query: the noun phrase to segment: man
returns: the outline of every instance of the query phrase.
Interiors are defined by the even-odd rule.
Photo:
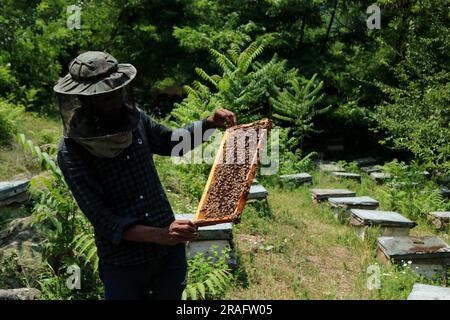
[[[187,266],[184,243],[197,237],[197,227],[189,220],[176,220],[159,179],[152,155],[157,154],[168,156],[178,141],[171,141],[172,134],[186,129],[194,142],[194,133],[202,135],[207,129],[237,124],[235,114],[225,109],[219,109],[207,118],[173,131],[155,122],[133,104],[130,85],[136,74],[136,69],[131,64],[119,64],[115,58],[104,52],[89,51],[80,55],[69,64],[69,73],[58,81],[54,87],[59,103],[64,129],[64,137],[60,144],[57,159],[66,181],[81,210],[93,225],[99,259],[99,271],[107,299],[179,299],[186,283]],[[192,143],[190,147],[195,148],[196,144]]]

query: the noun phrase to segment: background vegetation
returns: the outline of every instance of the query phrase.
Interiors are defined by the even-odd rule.
[[[447,0],[381,0],[376,2],[381,8],[381,30],[368,30],[366,9],[373,1],[277,0],[238,1],[178,0],[81,0],[76,2],[61,0],[3,0],[0,12],[0,179],[5,180],[19,174],[38,174],[43,170],[51,173],[35,178],[30,188],[34,205],[19,212],[19,217],[31,214],[48,239],[44,247],[44,263],[37,272],[28,272],[13,255],[6,258],[1,270],[4,275],[15,275],[23,285],[39,285],[46,299],[101,297],[91,229],[71,197],[64,182],[53,165],[55,145],[61,137],[58,110],[52,88],[55,81],[66,73],[69,61],[85,50],[106,50],[122,62],[130,62],[138,68],[138,76],[134,84],[136,102],[144,110],[169,126],[179,126],[204,117],[220,105],[236,112],[241,123],[269,116],[280,130],[280,173],[304,171],[315,172],[314,160],[321,156],[349,160],[361,155],[375,155],[382,160],[399,159],[385,167],[397,177],[389,186],[375,186],[365,178],[360,186],[349,185],[358,192],[378,197],[387,209],[397,210],[414,219],[423,219],[427,211],[449,209],[432,181],[450,173],[450,69],[449,7]],[[326,217],[329,209],[311,208],[306,187],[284,193],[274,177],[266,177],[263,181],[271,193],[274,214],[266,214],[262,207],[248,206],[236,234],[264,237],[273,248],[258,256],[251,250],[241,255],[243,269],[233,274],[220,259],[214,267],[200,257],[190,264],[193,277],[185,298],[243,297],[308,298],[353,297],[403,298],[415,278],[404,270],[393,270],[392,281],[376,296],[364,289],[364,270],[373,260],[367,247]],[[315,277],[323,271],[310,269],[316,255],[311,253],[311,262],[301,260],[315,234],[306,233],[308,223],[314,224],[325,234],[334,234],[315,243],[325,256],[329,252],[326,247],[337,241],[337,252],[347,245],[361,254],[352,262],[356,269],[349,267],[347,251],[337,258],[348,281],[343,294],[330,290],[314,291]],[[172,204],[177,212],[193,212],[210,170],[207,164],[173,166],[169,160],[157,157],[157,165]],[[92,285],[79,292],[69,291],[59,276],[72,262],[87,267],[86,282]],[[81,29],[67,28],[68,6],[74,4],[81,8]],[[290,279],[284,272],[298,267],[306,268],[302,278]],[[345,152],[327,152],[327,145],[343,144]],[[433,179],[425,182],[415,172],[428,169]],[[305,249],[300,250],[285,240],[286,235],[301,242]],[[418,233],[437,232],[426,221]],[[292,285],[267,292],[262,289],[276,288],[275,280]],[[4,227],[15,215],[7,212],[0,224]],[[255,266],[272,275],[272,280],[263,279]],[[298,210],[286,208],[293,200],[298,202]],[[275,219],[276,224],[269,228],[267,219]],[[332,269],[326,259],[324,268]],[[16,133],[24,133],[17,142]]]

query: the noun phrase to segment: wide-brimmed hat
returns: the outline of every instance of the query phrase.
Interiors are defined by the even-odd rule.
[[[137,71],[133,65],[129,64],[119,64],[117,60],[111,55],[105,52],[97,51],[88,51],[81,54],[69,63],[69,73],[61,79],[59,79],[53,89],[57,94],[74,95],[96,95],[111,92],[127,85],[135,78]]]

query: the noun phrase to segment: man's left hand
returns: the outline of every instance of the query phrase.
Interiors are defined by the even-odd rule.
[[[232,112],[226,109],[222,108],[217,108],[219,109],[215,110],[214,114],[208,117],[207,120],[208,126],[211,128],[227,128],[232,126],[237,125],[236,115]]]

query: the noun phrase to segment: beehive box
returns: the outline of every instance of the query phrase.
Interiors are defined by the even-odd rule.
[[[361,175],[356,173],[346,172],[332,172],[332,175],[337,178],[341,178],[354,180],[359,181],[361,180]]]
[[[30,181],[28,180],[21,180],[17,181],[4,181],[0,182],[0,206],[4,206],[9,205],[15,203],[24,203],[28,201],[29,197],[27,193],[27,189]]]
[[[252,184],[250,188],[249,192],[247,196],[247,200],[262,200],[266,199],[268,195],[268,191],[262,185],[258,184]]]
[[[215,252],[217,252],[219,257],[221,256],[224,249],[229,250],[230,256],[228,262],[232,267],[236,265],[236,262],[234,248],[232,237],[232,223],[222,223],[220,224],[204,226],[198,228],[198,237],[194,240],[186,243],[186,254],[187,258],[194,258],[197,254],[201,254],[206,257],[215,256]],[[195,216],[194,214],[176,214],[176,220],[193,220]]]
[[[364,167],[376,165],[378,161],[375,158],[371,157],[362,157],[364,158],[359,158],[354,160],[354,162],[356,162],[359,167]]]
[[[227,129],[224,134],[207,182],[193,221],[199,226],[238,221],[245,205],[249,191],[253,181],[259,161],[259,151],[264,145],[266,141],[268,132],[272,126],[271,120],[264,119],[253,123],[235,126]]]
[[[305,183],[312,183],[312,177],[310,174],[306,173],[297,173],[295,174],[291,174],[281,175],[280,178],[282,182],[295,186]]]
[[[337,164],[333,163],[323,163],[319,165],[319,170],[323,172],[341,172],[345,171],[344,169]]]
[[[450,300],[450,288],[423,284],[415,283],[413,287],[411,292],[406,300]]]
[[[311,189],[310,191],[312,198],[315,202],[322,202],[328,200],[328,198],[349,197],[353,197],[357,194],[356,193],[350,190],[344,189]]]
[[[379,172],[383,171],[383,168],[380,166],[363,166],[365,167],[361,167],[360,169],[367,174],[369,174],[373,172]]]
[[[378,183],[383,183],[383,182],[392,178],[391,174],[387,173],[379,172],[372,172],[371,174],[370,172],[370,177]]]
[[[428,215],[433,224],[435,225],[437,229],[441,230],[445,229],[449,224],[450,226],[450,212],[430,212]]]
[[[330,204],[334,209],[335,214],[335,218],[339,221],[346,222],[350,215],[350,209],[362,209],[373,210],[377,209],[379,204],[377,200],[367,196],[360,196],[358,197],[331,198],[327,199]]]
[[[428,278],[432,277],[436,274],[440,274],[445,273],[450,266],[450,247],[444,241],[437,237],[431,236],[423,237],[382,237],[378,238],[377,256],[379,261],[384,264],[402,264],[411,261],[411,266],[413,271]]]
[[[416,226],[416,223],[408,219],[396,212],[372,210],[354,209],[350,209],[351,215],[349,224],[354,230],[357,235],[364,239],[367,228],[371,226],[375,226],[380,228],[380,236],[408,236],[410,229]]]

